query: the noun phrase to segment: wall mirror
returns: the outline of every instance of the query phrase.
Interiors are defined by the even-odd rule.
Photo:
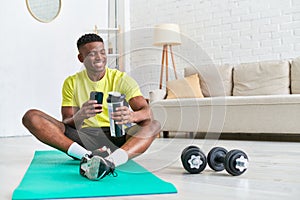
[[[26,2],[27,8],[32,16],[37,20],[41,22],[46,23],[50,22],[55,19],[58,15],[60,11],[61,7],[61,0],[26,0]]]

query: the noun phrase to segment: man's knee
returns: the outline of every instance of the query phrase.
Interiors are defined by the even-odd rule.
[[[159,122],[155,120],[154,120],[150,123],[149,127],[151,134],[153,137],[156,137],[158,133],[159,133],[161,129],[161,125],[160,122]]]
[[[135,125],[131,127],[126,130],[127,138],[128,139],[132,136],[142,137],[147,138],[151,137],[155,138],[160,132],[161,128],[161,125],[159,121],[153,120],[148,124],[144,126],[139,125]]]
[[[155,120],[152,120],[154,121],[150,121],[152,122],[146,126],[145,129],[147,133],[148,138],[149,137],[156,138],[158,134],[159,134],[161,129],[161,125],[160,122],[159,122]]]
[[[34,120],[34,118],[38,117],[40,112],[40,111],[35,109],[31,109],[27,111],[24,115],[22,119],[22,122],[25,127],[28,127]]]
[[[152,121],[152,126],[155,131],[156,132],[160,132],[161,128],[161,125],[159,121],[155,120]]]

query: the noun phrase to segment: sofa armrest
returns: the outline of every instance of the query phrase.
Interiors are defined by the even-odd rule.
[[[161,89],[155,89],[157,90],[153,90],[149,92],[149,103],[156,101],[165,99],[166,95],[166,91]]]

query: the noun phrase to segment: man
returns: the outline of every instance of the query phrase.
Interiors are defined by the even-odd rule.
[[[64,152],[76,159],[81,159],[80,169],[80,173],[84,176],[92,180],[98,180],[113,172],[114,168],[125,163],[130,159],[144,152],[151,144],[156,137],[160,130],[160,124],[156,121],[152,119],[151,111],[146,101],[143,97],[136,82],[124,73],[114,69],[110,69],[106,66],[107,60],[103,39],[99,36],[95,34],[84,34],[77,42],[78,53],[78,60],[84,64],[85,69],[66,79],[63,86],[62,93],[63,98],[61,110],[62,116],[62,122],[57,120],[41,111],[32,109],[26,112],[22,120],[25,127],[38,139],[44,143]],[[113,137],[110,135],[108,110],[106,100],[110,91],[115,91],[125,94],[131,109],[126,106],[120,106],[110,117],[120,125],[125,125],[131,123],[136,123],[139,127],[135,127],[129,128],[126,135],[121,137]],[[97,100],[90,100],[90,93],[93,91],[102,92],[104,96],[102,104],[97,104]],[[109,156],[102,153],[108,148],[114,150]]]

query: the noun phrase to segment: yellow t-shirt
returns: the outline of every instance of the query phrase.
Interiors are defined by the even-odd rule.
[[[99,81],[95,82],[90,80],[85,69],[79,72],[74,75],[68,77],[64,82],[62,90],[62,106],[81,107],[83,103],[89,100],[91,91],[103,92],[103,112],[85,120],[82,127],[109,127],[109,119],[107,103],[108,92],[115,91],[119,92],[126,95],[126,100],[129,102],[130,99],[137,96],[142,96],[138,85],[135,80],[130,77],[125,73],[115,69],[111,69],[106,67],[106,72],[103,78]]]

